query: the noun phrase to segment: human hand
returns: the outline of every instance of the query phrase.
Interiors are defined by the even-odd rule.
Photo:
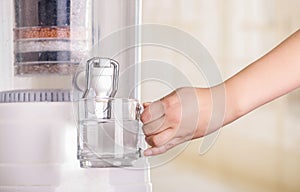
[[[199,138],[207,133],[206,129],[210,118],[211,107],[211,97],[208,89],[186,88],[181,88],[174,91],[165,97],[152,103],[144,103],[144,111],[141,115],[141,120],[143,123],[143,130],[146,137],[145,140],[151,147],[144,151],[145,156],[155,155],[163,153],[177,145],[195,138]],[[200,122],[199,119],[200,112],[203,118]]]

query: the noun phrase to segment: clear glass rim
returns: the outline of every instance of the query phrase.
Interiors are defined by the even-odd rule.
[[[138,104],[139,104],[139,103],[138,99],[130,98],[120,98],[116,97],[118,98],[114,97],[94,97],[92,98],[80,98],[79,101],[95,101],[102,102],[115,101],[130,102],[134,102]]]

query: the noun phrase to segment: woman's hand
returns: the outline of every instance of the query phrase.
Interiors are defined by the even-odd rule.
[[[144,111],[141,115],[141,121],[144,123],[143,130],[146,137],[146,142],[152,147],[144,151],[145,156],[155,155],[160,154],[179,144],[192,139],[201,137],[213,131],[206,131],[210,120],[212,102],[210,89],[191,88],[181,88],[172,92],[172,93],[161,99],[152,103],[144,103]]]

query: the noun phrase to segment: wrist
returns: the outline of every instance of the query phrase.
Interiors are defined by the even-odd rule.
[[[226,80],[226,82],[222,84],[224,86],[225,90],[225,114],[223,127],[224,126],[228,124],[229,124],[242,116],[246,114],[245,106],[242,102],[241,95],[240,97],[239,90],[235,90],[233,86],[229,83]]]
[[[229,86],[228,88],[227,83],[223,83],[216,86],[209,88],[198,88],[196,89],[198,100],[198,105],[199,113],[197,130],[195,134],[195,138],[198,138],[207,135],[228,124],[239,118],[239,117],[243,115],[243,111],[239,103],[238,99],[238,95],[231,91]]]

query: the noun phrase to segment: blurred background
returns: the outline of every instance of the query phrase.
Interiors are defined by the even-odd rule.
[[[206,154],[200,155],[199,150],[201,139],[191,142],[185,151],[171,161],[151,169],[151,176],[154,192],[209,191],[270,191],[274,192],[285,191],[300,191],[300,91],[295,91],[254,111],[222,129],[214,145]],[[143,23],[152,23],[172,26],[184,31],[193,36],[206,47],[218,66],[224,80],[228,78],[269,51],[300,27],[300,0],[143,0]],[[142,54],[143,60],[154,59],[174,65],[188,76],[194,86],[207,86],[205,79],[193,70],[192,63],[178,53],[161,47],[143,47]],[[142,84],[142,101],[153,101],[169,93],[173,89],[157,81],[150,81]],[[281,76],[285,78],[286,73]]]

